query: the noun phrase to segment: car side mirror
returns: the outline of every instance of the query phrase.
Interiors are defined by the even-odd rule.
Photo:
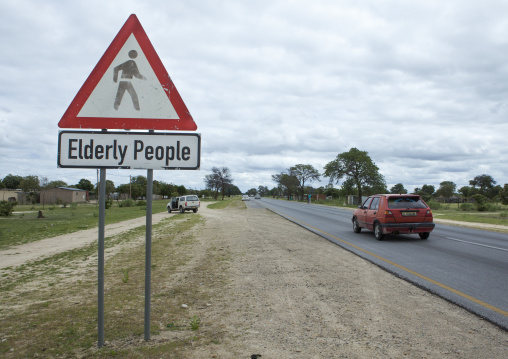
[[[358,205],[359,210],[360,209],[364,209],[362,205]]]

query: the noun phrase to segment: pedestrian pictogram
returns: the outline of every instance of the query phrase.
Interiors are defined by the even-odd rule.
[[[121,73],[120,80],[117,93],[115,99],[114,106],[115,110],[118,110],[123,98],[125,91],[127,91],[131,97],[134,108],[138,111],[140,110],[139,102],[137,94],[132,83],[132,79],[135,78],[143,80],[147,79],[142,75],[140,73],[136,64],[134,60],[137,56],[137,50],[131,50],[128,54],[131,59],[122,64],[115,67],[114,72],[113,81],[116,83],[118,80],[118,76],[119,72]]]
[[[58,124],[59,128],[110,129],[176,130],[195,131],[197,127],[185,104],[136,16],[132,14],[128,19],[81,88]]]

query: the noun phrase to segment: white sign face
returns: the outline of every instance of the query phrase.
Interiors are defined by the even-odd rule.
[[[163,88],[161,84],[134,35],[131,34],[93,91],[77,116],[80,117],[123,118],[180,119],[169,99],[167,94],[171,89]]]
[[[76,131],[60,131],[58,145],[58,167],[67,168],[115,168],[138,169],[149,169],[160,170],[164,169],[183,170],[197,170],[200,166],[200,151],[201,139],[200,134],[192,133],[167,133]]]

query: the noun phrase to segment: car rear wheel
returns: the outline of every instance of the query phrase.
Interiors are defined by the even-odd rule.
[[[193,209],[193,211],[195,214],[198,210],[197,209]]]
[[[361,232],[361,228],[358,223],[356,218],[353,218],[353,229],[354,233],[359,233]]]
[[[182,213],[183,215],[184,211],[184,208],[181,206],[179,209],[180,213]]]
[[[424,233],[419,233],[419,237],[422,239],[424,239],[424,240],[429,238],[430,234],[429,232],[422,232]]]
[[[381,225],[377,222],[376,222],[374,226],[374,232],[376,240],[381,241],[384,239],[384,235],[382,231]]]

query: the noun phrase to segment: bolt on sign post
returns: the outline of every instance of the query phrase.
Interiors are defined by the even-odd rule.
[[[60,128],[77,130],[60,130],[58,138],[58,168],[91,168],[100,170],[99,198],[98,309],[98,348],[104,346],[104,258],[106,169],[147,169],[146,251],[145,264],[145,340],[150,340],[150,313],[151,251],[153,170],[196,170],[200,169],[201,135],[196,133],[154,132],[159,131],[196,131],[197,127],[185,104],[136,16],[131,14],[101,58],[65,112],[58,124]],[[135,132],[130,130],[144,130],[149,132]]]

